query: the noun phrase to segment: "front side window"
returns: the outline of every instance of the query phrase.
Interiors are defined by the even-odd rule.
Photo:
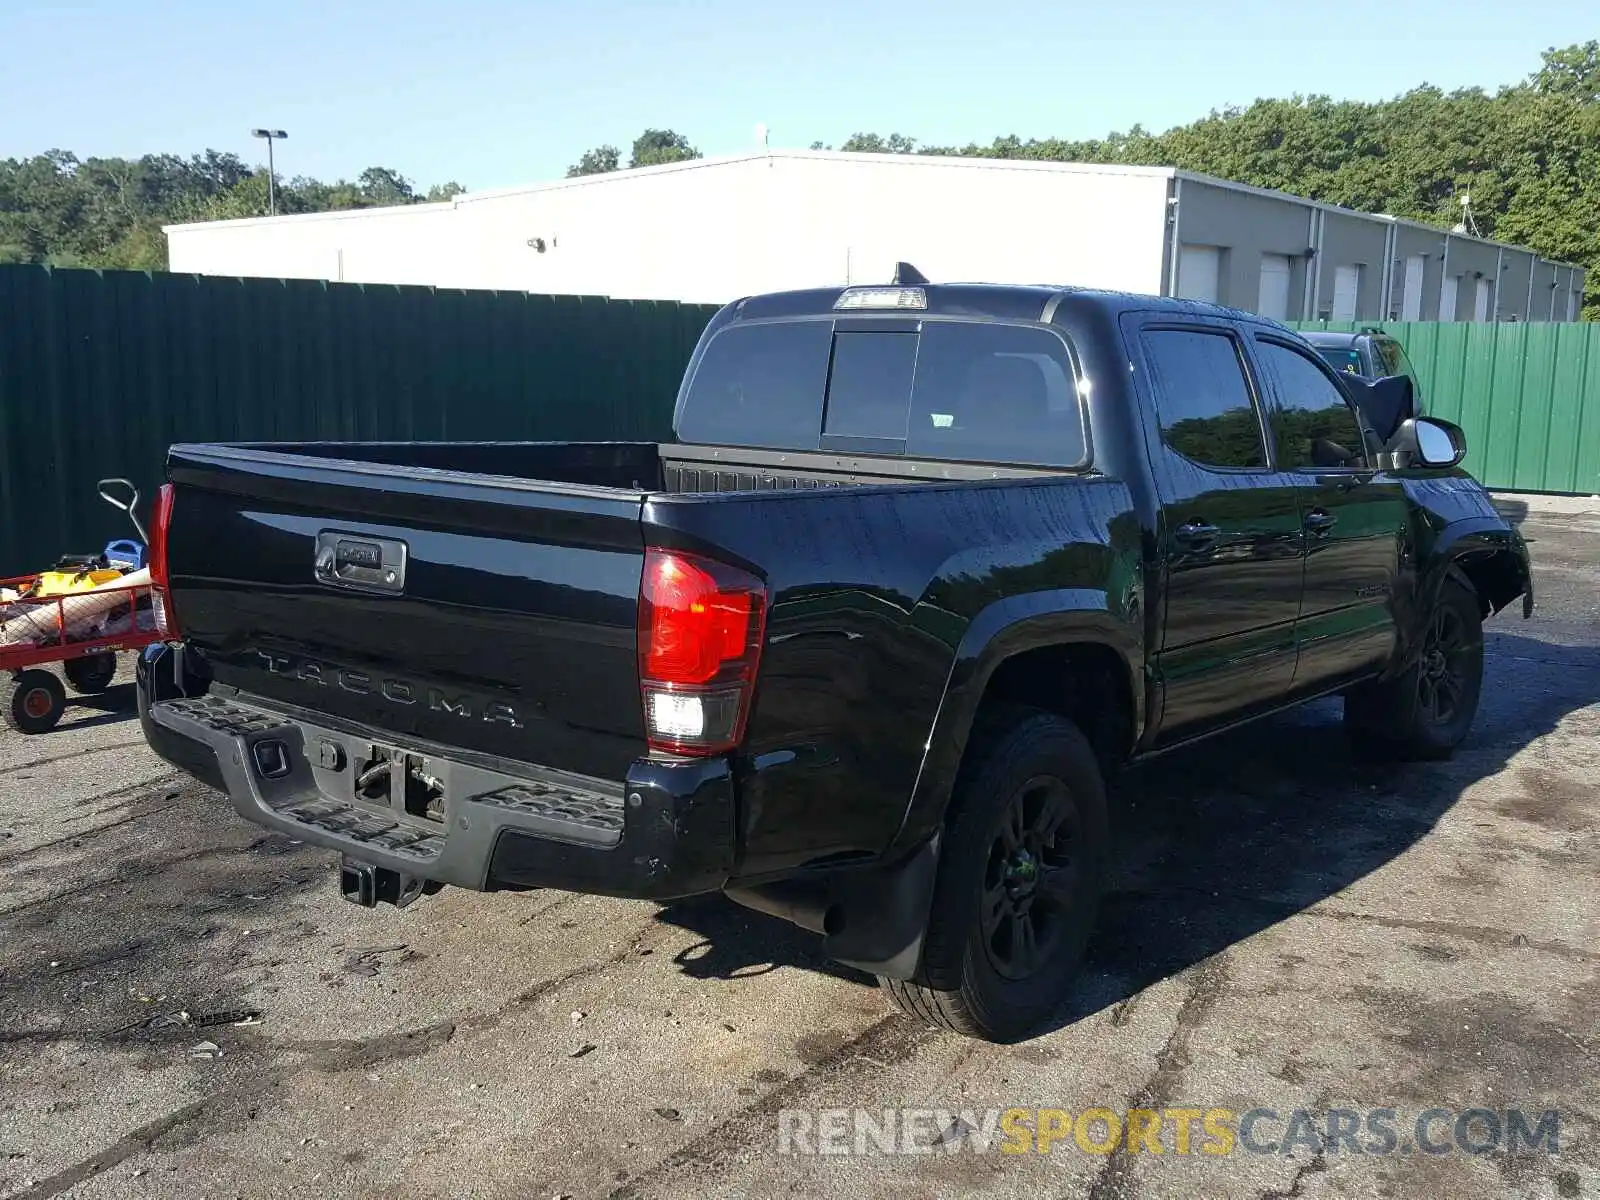
[[[1146,330],[1143,340],[1163,441],[1173,450],[1201,466],[1230,469],[1261,468],[1267,463],[1258,415],[1234,338],[1222,331],[1189,329]]]
[[[1275,382],[1278,404],[1272,419],[1279,469],[1292,470],[1362,467],[1366,465],[1364,439],[1355,411],[1335,383],[1311,357],[1278,342],[1257,341],[1257,357]]]

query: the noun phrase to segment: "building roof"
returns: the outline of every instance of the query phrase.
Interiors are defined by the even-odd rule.
[[[464,192],[443,202],[164,225],[164,233],[197,228],[219,228],[344,219],[430,211],[446,212],[485,201],[571,189],[608,185],[637,178],[725,168],[755,162],[776,160],[920,167],[958,167],[975,170],[1036,172],[1069,175],[1112,175],[1176,179],[1295,203],[1343,215],[1379,220],[1457,239],[1536,254],[1531,248],[1455,232],[1414,220],[1356,210],[1281,191],[1256,187],[1185,169],[1163,166],[1064,162],[1046,160],[952,156],[921,154],[881,154],[811,149],[768,149],[566,178],[546,182]],[[1580,265],[1544,259],[1553,265],[1584,271]]]
[[[1175,168],[1027,160],[787,149],[771,149],[632,168],[537,183],[463,192],[443,202],[235,219],[219,221],[178,223],[162,227],[164,231],[201,227],[223,227],[301,222],[318,219],[338,219],[398,212],[412,213],[430,208],[445,211],[484,201],[611,184],[632,179],[714,169],[770,160],[807,160],[853,164],[880,164],[901,167],[916,165],[1036,171],[1067,174],[1140,176],[1170,178],[1176,174]]]

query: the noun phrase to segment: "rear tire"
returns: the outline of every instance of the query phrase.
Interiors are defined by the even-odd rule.
[[[1393,678],[1359,686],[1345,696],[1345,722],[1356,751],[1370,757],[1405,760],[1430,760],[1448,757],[1469,731],[1480,700],[1483,662],[1482,613],[1476,593],[1454,574],[1445,580],[1427,621],[1417,661]]]
[[[950,806],[919,972],[910,982],[880,977],[880,984],[901,1010],[930,1025],[986,1041],[1009,1042],[1028,1036],[1058,1010],[1084,955],[1097,913],[1106,855],[1107,819],[1104,787],[1096,754],[1077,727],[1061,716],[1030,709],[1008,709],[973,733]]]
[[[46,732],[58,723],[65,708],[65,691],[59,678],[49,671],[31,669],[23,671],[4,683],[0,701],[0,710],[7,726],[20,733],[33,734]]]
[[[63,669],[67,682],[76,693],[84,695],[100,694],[107,690],[115,677],[117,669],[117,661],[115,653],[100,653],[69,661],[64,664]]]

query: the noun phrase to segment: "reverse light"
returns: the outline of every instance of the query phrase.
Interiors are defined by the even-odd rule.
[[[766,616],[766,589],[760,580],[747,572],[699,556],[649,548],[641,581],[638,623],[639,670],[650,749],[685,755],[709,755],[726,752],[742,740],[759,662]]]
[[[159,488],[154,508],[148,551],[149,571],[152,587],[156,628],[165,638],[177,638],[179,633],[170,599],[170,581],[168,563],[168,538],[174,503],[174,488],[170,482]]]
[[[650,720],[655,733],[678,739],[703,739],[705,728],[705,716],[702,696],[656,690],[650,694],[651,711]]]
[[[905,310],[927,310],[926,292],[921,288],[909,287],[871,287],[847,289],[839,296],[833,307],[837,310],[870,309]]]

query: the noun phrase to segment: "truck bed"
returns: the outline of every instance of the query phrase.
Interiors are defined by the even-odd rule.
[[[1000,469],[647,443],[296,443],[173,447],[168,465],[176,489],[171,553],[176,617],[197,664],[215,681],[245,693],[483,754],[615,780],[646,748],[636,658],[639,586],[649,530],[672,527],[683,545],[716,545],[726,529],[796,524],[785,537],[864,537],[863,516],[829,504],[827,515],[802,515],[800,494],[845,487],[879,507],[960,479],[994,478]],[[696,514],[695,495],[717,510],[741,505],[737,493],[766,500],[758,514]],[[754,552],[724,547],[754,565]]]
[[[304,442],[244,444],[238,449],[418,470],[492,476],[532,483],[670,493],[716,493],[1024,477],[1061,473],[1045,468],[1017,468],[921,460],[669,443],[525,443]]]

